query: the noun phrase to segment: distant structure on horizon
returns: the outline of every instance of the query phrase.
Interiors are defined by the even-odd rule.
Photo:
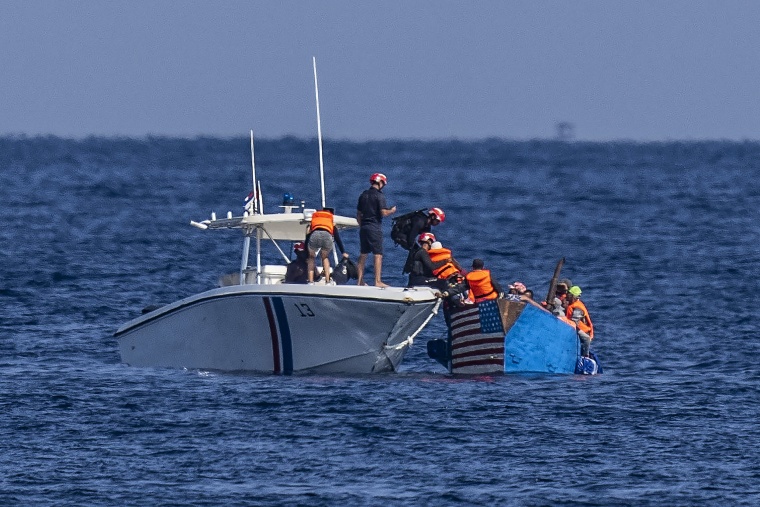
[[[574,139],[575,135],[574,131],[575,127],[573,123],[564,121],[563,121],[556,124],[556,139],[560,141],[570,141]]]

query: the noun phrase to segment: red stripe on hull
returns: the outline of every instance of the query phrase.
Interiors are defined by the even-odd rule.
[[[483,359],[466,361],[462,361],[456,362],[452,361],[452,369],[462,368],[470,366],[493,365],[502,366],[503,369],[503,359],[497,358],[489,358]]]
[[[271,303],[269,297],[264,297],[263,299],[268,320],[270,328],[273,358],[273,371],[277,374],[281,373],[280,359],[278,335]]]
[[[486,349],[481,349],[460,353],[452,355],[452,361],[456,361],[462,358],[468,357],[485,356],[499,355],[503,356],[504,352],[503,347],[498,347],[494,348]]]
[[[472,318],[458,320],[451,323],[451,329],[453,330],[468,326],[475,326],[480,327],[480,321],[477,315]]]
[[[480,327],[469,330],[462,330],[456,331],[452,330],[452,339],[456,340],[457,339],[462,337],[475,336],[482,336],[483,334]]]
[[[493,338],[486,338],[466,340],[459,340],[457,343],[457,337],[452,338],[452,350],[466,347],[482,345],[487,344],[500,345],[503,349],[504,340],[505,339],[501,336]]]

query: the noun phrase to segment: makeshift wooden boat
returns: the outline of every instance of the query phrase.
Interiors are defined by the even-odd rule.
[[[602,372],[601,364],[592,352],[589,358],[580,357],[580,344],[574,324],[559,318],[532,301],[524,300],[517,301],[499,299],[449,308],[444,311],[449,332],[447,338],[428,341],[428,355],[442,364],[452,373],[461,374],[522,373],[597,374]]]

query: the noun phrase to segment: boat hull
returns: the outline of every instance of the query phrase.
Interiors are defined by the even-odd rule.
[[[482,303],[453,309],[446,314],[449,336],[446,340],[431,340],[428,344],[428,354],[448,368],[450,372],[461,374],[522,373],[594,374],[602,372],[596,356],[585,358],[580,357],[580,345],[574,325],[558,318],[537,305],[522,301],[493,300]]]
[[[133,366],[176,367],[180,368],[289,373],[301,371],[366,373],[396,370],[416,333],[437,306],[432,291],[335,286],[280,286],[240,285],[212,290],[159,309],[126,324],[116,332],[123,362]]]

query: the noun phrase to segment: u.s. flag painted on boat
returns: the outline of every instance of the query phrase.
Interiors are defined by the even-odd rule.
[[[451,331],[451,373],[471,374],[490,373],[503,371],[504,365],[504,332],[499,309],[496,301],[487,301],[476,305],[468,306],[452,311],[450,315]]]

